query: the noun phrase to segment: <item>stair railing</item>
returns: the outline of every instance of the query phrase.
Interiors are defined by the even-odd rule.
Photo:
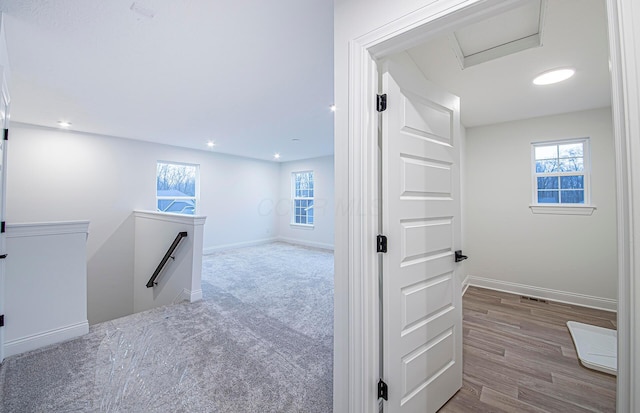
[[[187,232],[183,231],[178,233],[178,234],[169,248],[160,262],[153,274],[149,280],[146,285],[147,288],[151,288],[158,284],[156,281],[156,279],[170,258],[174,260],[176,258],[172,255],[175,250],[180,242],[183,238],[187,237]]]

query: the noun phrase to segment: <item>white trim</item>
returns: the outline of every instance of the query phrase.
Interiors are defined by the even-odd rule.
[[[376,210],[378,197],[378,178],[377,145],[378,117],[371,104],[378,92],[378,74],[377,65],[368,51],[371,46],[381,41],[380,33],[376,31],[350,42],[349,71],[349,108],[348,171],[349,179],[347,187],[349,201],[357,200],[354,205],[350,205],[346,228],[348,232],[347,294],[340,295],[348,302],[335,306],[349,310],[346,317],[338,311],[334,311],[334,331],[344,329],[347,323],[348,339],[345,348],[335,347],[334,355],[334,411],[345,411],[344,401],[348,402],[348,412],[372,412],[378,407],[377,384],[380,372],[379,355],[379,287],[377,277],[364,275],[378,274],[378,260],[375,247],[375,236],[378,231],[378,216],[369,212]],[[343,275],[338,268],[340,260],[336,260],[336,287]],[[340,360],[346,361],[346,365],[341,365]],[[336,177],[342,176],[337,170]],[[345,367],[348,373],[344,377]]]
[[[609,311],[617,312],[618,301],[611,299],[558,290],[528,285],[487,278],[469,275],[465,278],[469,286],[473,286],[520,295],[523,295],[558,302]]]
[[[192,291],[186,288],[185,288],[174,298],[173,303],[176,304],[185,301],[192,303],[198,301],[202,300],[202,290],[200,289]]]
[[[470,285],[469,283],[470,277],[468,274],[461,283],[462,291],[461,295],[462,295],[463,297],[467,290]]]
[[[189,294],[189,301],[192,303],[202,300],[203,296],[203,293],[201,289],[197,289],[199,290],[195,290],[188,292]]]
[[[47,346],[79,337],[89,332],[89,325],[87,321],[85,321],[36,334],[5,342],[4,348],[6,357],[19,354]]]
[[[598,208],[593,205],[570,205],[566,204],[562,205],[557,204],[549,205],[538,204],[536,205],[530,205],[529,207],[534,214],[541,214],[564,215],[579,215],[588,216],[592,215],[594,211]]]
[[[234,249],[253,246],[271,243],[276,242],[279,238],[273,237],[274,238],[269,238],[257,240],[236,243],[219,245],[210,247],[203,248],[203,255],[212,254],[216,252]]]
[[[133,213],[136,218],[140,218],[149,219],[168,222],[185,224],[190,225],[203,226],[206,220],[206,216],[190,215],[151,211],[135,210]]]
[[[176,296],[172,302],[173,304],[177,304],[182,302],[184,301],[188,301],[190,297],[190,292],[187,288],[183,288]]]
[[[52,235],[74,234],[79,233],[87,234],[90,221],[61,221],[59,222],[20,223],[15,223],[7,224],[6,229],[6,236],[9,238],[28,237]]]
[[[276,241],[282,242],[294,245],[298,245],[327,250],[334,251],[334,245],[330,244],[323,243],[292,238],[278,236],[276,239]]]
[[[289,223],[290,227],[298,229],[308,230],[312,230],[314,229],[314,225],[312,224],[307,224]]]
[[[621,413],[640,412],[640,337],[640,319],[637,315],[640,295],[640,268],[636,263],[640,262],[640,248],[633,248],[640,236],[640,228],[637,210],[634,214],[634,205],[640,205],[640,181],[637,170],[634,166],[640,165],[640,148],[637,137],[640,136],[640,81],[637,75],[640,69],[640,43],[640,14],[636,0],[607,0],[608,30],[610,49],[610,61],[612,84],[612,109],[616,157],[616,174],[618,254],[618,297],[619,305],[617,325],[618,329],[618,356],[617,411]]]

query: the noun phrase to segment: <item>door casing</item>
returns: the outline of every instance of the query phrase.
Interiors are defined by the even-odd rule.
[[[442,0],[430,4],[351,41],[349,45],[349,122],[347,166],[349,199],[359,201],[359,210],[372,213],[348,214],[348,273],[345,282],[338,278],[342,275],[336,272],[336,339],[334,359],[334,411],[371,412],[378,410],[377,385],[379,366],[379,293],[377,275],[379,271],[375,245],[378,217],[375,211],[379,195],[378,178],[379,174],[377,141],[378,117],[373,103],[378,90],[378,76],[377,61],[475,21],[492,16],[523,4],[527,0]],[[631,245],[633,234],[630,228],[633,199],[629,188],[634,182],[627,157],[640,159],[640,152],[630,138],[629,130],[640,130],[640,121],[634,119],[631,124],[625,93],[629,91],[623,67],[620,39],[621,28],[619,8],[631,9],[632,0],[606,0],[608,13],[609,42],[612,72],[612,104],[616,157],[617,215],[619,272],[618,277],[618,370],[617,404],[619,412],[633,412],[638,402],[634,395],[638,366],[628,366],[633,359],[632,351],[637,335],[631,313],[635,299],[632,280],[634,273]],[[349,332],[349,338],[338,336],[345,331]],[[343,309],[347,310],[348,318],[338,312]],[[633,33],[624,33],[625,37],[632,37]]]

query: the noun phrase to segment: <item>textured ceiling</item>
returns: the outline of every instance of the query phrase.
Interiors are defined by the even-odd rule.
[[[73,130],[158,142],[206,150],[207,140],[215,141],[214,151],[271,160],[275,152],[281,152],[283,161],[333,154],[333,115],[329,109],[333,101],[333,4],[325,0],[220,1],[200,0],[142,0],[134,3],[141,13],[132,10],[133,0],[2,0],[0,8],[6,15],[7,40],[12,69],[12,121],[56,127],[58,119],[71,121]]]

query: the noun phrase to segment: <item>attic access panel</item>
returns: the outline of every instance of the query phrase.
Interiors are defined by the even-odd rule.
[[[452,33],[449,37],[451,45],[458,59],[462,69],[524,50],[531,48],[542,46],[542,34],[547,0],[532,0],[526,4],[485,20],[467,26]]]

